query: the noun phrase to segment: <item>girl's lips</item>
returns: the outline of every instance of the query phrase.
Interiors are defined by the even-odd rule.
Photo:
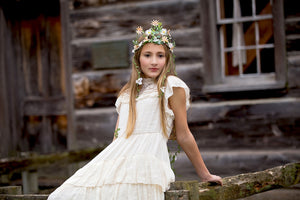
[[[158,71],[158,68],[150,68],[150,71],[154,72]]]

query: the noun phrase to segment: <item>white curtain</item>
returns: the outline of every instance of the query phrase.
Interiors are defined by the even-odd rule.
[[[239,59],[241,59],[241,63],[244,64],[246,64],[246,51],[244,50],[240,50],[238,49],[242,46],[245,46],[244,36],[243,29],[243,24],[241,23],[233,23],[233,30],[232,47],[236,49],[236,50],[233,51],[233,66],[239,66]],[[240,18],[241,16],[240,0],[234,0],[234,4],[233,17],[236,19]]]

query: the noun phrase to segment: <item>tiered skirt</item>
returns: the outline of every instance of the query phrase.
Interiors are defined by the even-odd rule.
[[[167,148],[166,143],[162,138],[161,134],[153,134],[132,135],[129,139],[121,138],[117,139],[96,157],[67,180],[49,196],[48,200],[124,200],[148,200],[164,200],[164,193],[169,187],[170,182],[173,182],[175,178],[169,163]]]

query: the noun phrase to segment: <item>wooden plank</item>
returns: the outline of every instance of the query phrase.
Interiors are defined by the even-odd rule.
[[[7,87],[5,61],[5,34],[4,32],[6,28],[5,25],[5,19],[4,17],[2,8],[0,6],[0,103],[0,133],[0,137],[2,142],[1,145],[0,149],[1,149],[0,157],[7,157],[10,148],[9,147],[9,117],[8,106],[7,91]]]
[[[62,65],[64,70],[62,72],[64,82],[63,83],[64,87],[62,88],[65,95],[67,108],[67,118],[68,122],[67,131],[67,146],[69,150],[77,149],[75,148],[77,147],[76,140],[75,122],[74,115],[74,99],[73,95],[72,74],[71,49],[71,45],[70,43],[71,39],[71,35],[70,31],[71,29],[70,25],[69,12],[69,1],[67,0],[60,0],[61,28],[62,26],[61,33],[62,57]]]
[[[105,147],[106,146],[102,147],[92,148],[87,149],[75,150],[60,153],[56,153],[44,155],[40,155],[36,154],[30,155],[23,157],[13,157],[4,159],[0,159],[0,174],[4,175],[5,174],[9,174],[19,172],[21,172],[25,170],[31,170],[40,169],[40,168],[49,166],[53,164],[68,164],[90,160],[100,153]]]
[[[50,78],[51,76],[49,62],[51,62],[50,55],[51,48],[52,48],[48,41],[49,40],[52,33],[51,30],[48,30],[47,25],[47,19],[45,15],[44,13],[43,15],[39,17],[40,24],[39,27],[40,31],[44,33],[45,34],[39,34],[39,49],[40,55],[38,55],[39,63],[39,74],[35,74],[39,76],[38,77],[40,85],[40,94],[41,96],[46,98],[50,96]]]
[[[38,56],[37,52],[39,48],[39,33],[40,31],[38,27],[39,22],[35,19],[30,19],[32,20],[22,20],[18,23],[20,23],[20,27],[21,47],[22,55],[18,55],[22,58],[22,64],[23,72],[25,72],[21,75],[24,77],[25,85],[25,95],[39,96],[41,92],[41,83],[38,78],[39,74],[39,67]]]
[[[286,49],[285,38],[286,40],[285,33],[285,22],[284,13],[283,0],[274,0],[273,7],[274,7],[273,12],[273,16],[277,16],[274,19],[274,24],[273,26],[275,35],[274,39],[275,51],[275,62],[276,80],[282,82],[287,82],[287,72],[286,53]]]
[[[212,85],[217,84],[222,82],[222,77],[220,71],[220,62],[221,64],[220,57],[220,53],[219,42],[218,44],[219,39],[217,27],[216,22],[216,12],[215,10],[216,6],[216,2],[215,1],[207,0],[203,0],[200,2],[201,6],[201,13],[206,13],[201,15],[201,22],[203,33],[203,56],[205,71],[205,77],[204,77],[206,86],[207,85]]]
[[[25,99],[24,104],[24,115],[31,116],[41,116],[60,115],[65,115],[67,112],[67,107],[65,99],[63,96],[55,98],[56,97],[48,98],[34,98],[28,99],[30,98]]]
[[[22,78],[20,78],[21,70],[22,56],[21,58],[20,39],[19,35],[20,33],[20,27],[18,23],[6,17],[6,22],[7,26],[5,32],[5,56],[4,60],[5,64],[6,72],[5,72],[7,88],[6,90],[8,113],[9,111],[9,125],[10,129],[8,133],[5,134],[9,137],[8,145],[9,149],[9,154],[12,155],[16,154],[16,151],[20,146],[22,134],[21,135],[22,117],[21,111],[23,90],[22,82]],[[7,13],[7,11],[4,10],[4,13]]]
[[[41,151],[41,153],[48,153],[52,152],[55,148],[53,145],[53,135],[52,126],[51,117],[45,116],[43,116],[42,119],[42,126],[39,139],[40,140],[40,144],[42,144]]]
[[[48,47],[49,45],[51,47],[49,53],[50,60],[49,65],[49,70],[50,78],[49,76],[50,95],[66,95],[63,92],[65,88],[64,83],[65,76],[65,72],[64,68],[66,67],[63,63],[63,58],[62,37],[61,32],[62,26],[59,15],[56,17],[47,17],[46,30],[52,33],[47,39],[48,43]]]

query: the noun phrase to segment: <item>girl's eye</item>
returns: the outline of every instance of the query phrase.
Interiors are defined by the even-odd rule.
[[[150,57],[150,54],[146,54],[143,56],[147,57]]]
[[[160,54],[159,57],[162,58],[165,56],[162,54]]]

